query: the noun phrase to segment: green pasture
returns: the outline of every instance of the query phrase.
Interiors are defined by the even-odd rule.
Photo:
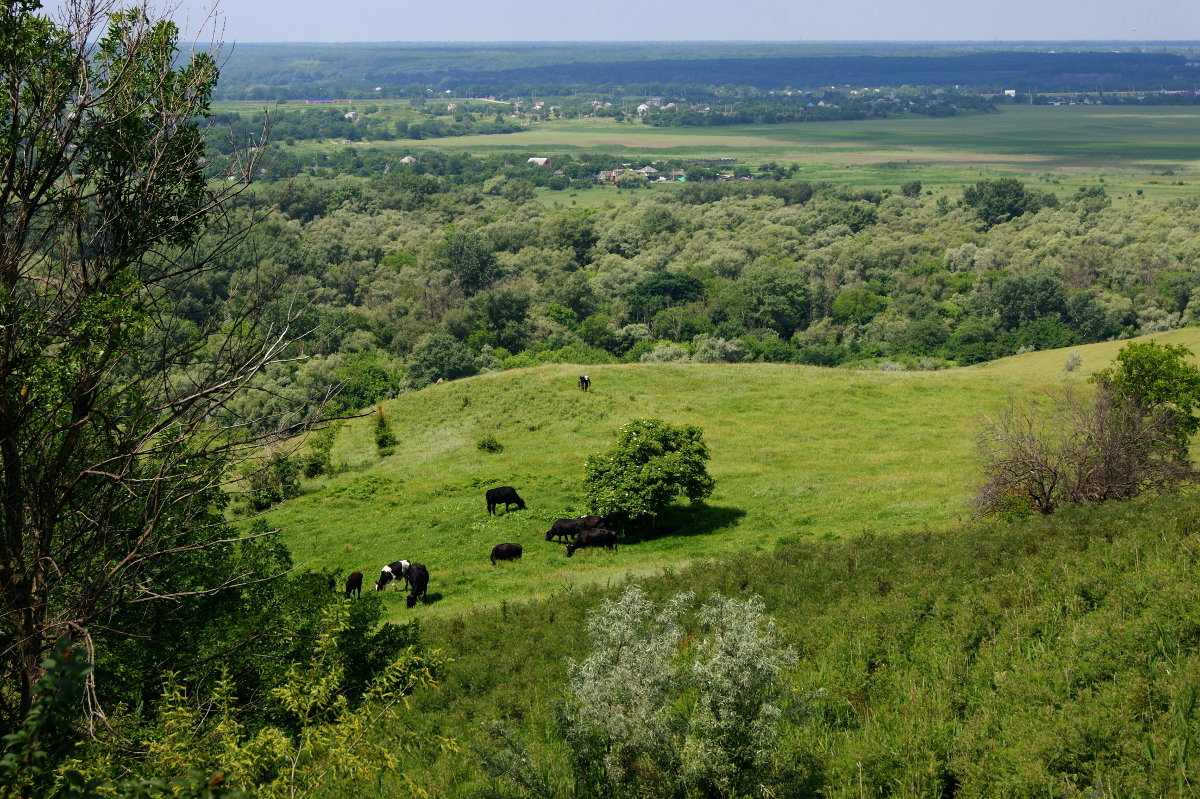
[[[692,158],[733,157],[750,164],[771,160],[797,164],[801,178],[867,186],[890,186],[915,178],[934,190],[954,189],[983,178],[1006,173],[1066,190],[1102,184],[1112,193],[1142,192],[1158,196],[1193,195],[1200,187],[1200,107],[1038,106],[1002,106],[997,114],[976,114],[940,119],[905,117],[877,120],[692,128],[657,128],[609,119],[581,119],[538,123],[521,133],[371,143],[363,146],[402,150],[465,150],[473,153],[516,152],[534,155],[598,152],[641,158]],[[298,144],[307,153],[319,148],[344,146],[339,142]],[[245,111],[254,104],[222,103],[218,107]]]
[[[903,533],[946,526],[965,514],[974,473],[974,437],[987,413],[1039,387],[1086,380],[1088,374],[1107,365],[1121,344],[1113,342],[1079,347],[1083,368],[1065,375],[1066,351],[1033,353],[982,366],[937,372],[858,371],[774,364],[650,364],[587,366],[593,389],[585,394],[574,386],[580,366],[550,366],[484,375],[411,392],[382,405],[401,444],[385,459],[376,454],[369,417],[347,422],[332,451],[337,475],[304,483],[302,496],[270,511],[269,522],[281,529],[300,569],[360,570],[374,578],[382,564],[402,558],[427,563],[432,574],[430,615],[454,614],[508,600],[526,600],[588,584],[602,584],[682,566],[700,559],[770,551],[784,542],[846,538],[866,532]],[[582,480],[585,457],[608,446],[620,424],[641,416],[701,426],[711,451],[716,490],[704,505],[672,507],[652,535],[626,537],[617,553],[585,550],[568,560],[561,545],[546,542],[543,535],[555,518],[584,514]],[[529,508],[487,516],[483,496],[487,488],[505,484],[517,487]],[[526,549],[522,561],[491,566],[487,559],[493,544],[518,541]],[[1200,350],[1200,328],[1191,328],[1154,337]],[[475,444],[488,434],[505,446],[501,453],[484,453]],[[388,594],[394,615],[404,613],[400,593]]]

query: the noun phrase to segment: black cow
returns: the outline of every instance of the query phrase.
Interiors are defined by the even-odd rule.
[[[498,504],[504,503],[507,512],[510,505],[516,505],[518,509],[524,510],[526,506],[524,502],[519,496],[514,488],[510,486],[502,486],[487,490],[485,495],[488,509],[488,513],[494,515]]]
[[[383,590],[391,581],[403,579],[408,583],[410,579],[409,572],[411,565],[409,561],[396,561],[382,568],[379,580],[375,583],[375,591]]]
[[[363,573],[360,571],[355,571],[350,574],[347,579],[345,589],[345,596],[348,600],[352,595],[360,597],[363,580]]]
[[[517,543],[502,543],[495,546],[491,552],[490,560],[493,567],[498,560],[516,560],[521,558],[523,550],[521,545]]]
[[[573,538],[582,531],[593,528],[602,527],[607,521],[605,517],[599,516],[582,516],[577,518],[567,519],[561,518],[556,520],[546,534],[546,541],[556,540],[565,541]]]
[[[407,576],[411,586],[406,602],[408,608],[414,608],[419,597],[427,601],[426,595],[429,579],[428,571],[424,564],[414,562],[409,565]]]
[[[567,557],[571,557],[576,549],[591,547],[606,547],[615,552],[617,549],[615,532],[601,528],[595,528],[581,531],[572,543],[567,545],[566,551]]]
[[[579,388],[583,391],[587,391],[590,387],[590,379],[588,375],[580,375],[578,381]]]

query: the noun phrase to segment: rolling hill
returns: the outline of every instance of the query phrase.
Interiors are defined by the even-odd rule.
[[[584,367],[552,366],[483,375],[406,394],[382,406],[400,442],[394,455],[381,458],[375,450],[369,416],[348,421],[334,444],[335,475],[304,482],[301,496],[270,511],[269,522],[281,529],[299,569],[361,570],[372,580],[382,565],[398,558],[425,562],[431,571],[430,604],[421,612],[442,617],[507,601],[543,597],[577,586],[609,583],[677,568],[698,560],[772,551],[781,544],[944,528],[965,515],[974,474],[974,436],[985,415],[1015,397],[1064,382],[1081,383],[1112,360],[1120,341],[1079,347],[1083,367],[1065,374],[1066,351],[1036,352],[965,369],[930,372],[857,371],[773,364],[637,364]],[[713,457],[708,466],[718,485],[706,504],[674,507],[660,520],[658,535],[627,538],[616,553],[586,550],[568,561],[560,545],[545,542],[544,535],[554,518],[584,514],[582,476],[587,455],[607,447],[620,424],[642,416],[701,426]],[[516,485],[529,509],[486,516],[483,492],[495,485]],[[526,550],[522,561],[491,566],[487,557],[494,543],[520,542]],[[1157,334],[1154,339],[1200,349],[1200,328]],[[388,592],[390,617],[406,618],[401,595]],[[574,385],[581,369],[591,374],[593,390],[583,394]],[[503,451],[489,454],[476,445],[486,435],[502,443]]]

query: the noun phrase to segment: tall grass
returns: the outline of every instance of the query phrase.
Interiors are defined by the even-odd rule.
[[[769,554],[717,560],[637,581],[660,600],[685,590],[734,597],[760,596],[798,656],[788,671],[790,707],[768,788],[779,796],[881,797],[1194,796],[1200,788],[1196,772],[1200,701],[1200,509],[1192,495],[1077,508],[1017,524],[957,525],[946,531],[894,536],[883,530],[840,542],[797,542]],[[498,719],[517,732],[560,795],[569,796],[572,783],[553,717],[566,676],[566,659],[584,656],[584,620],[622,585],[562,592],[542,602],[516,603],[424,624],[425,635],[455,659],[443,690],[417,697],[417,717],[433,732],[477,744],[481,723]],[[409,769],[440,796],[508,795],[469,758],[459,756],[413,764]]]

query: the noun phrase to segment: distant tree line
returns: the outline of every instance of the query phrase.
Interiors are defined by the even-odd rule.
[[[314,97],[414,97],[449,90],[460,96],[559,96],[608,94],[617,87],[632,94],[682,96],[692,100],[716,99],[733,91],[817,90],[829,86],[883,86],[969,87],[977,92],[996,93],[1009,89],[1055,92],[1089,89],[1105,91],[1194,89],[1195,70],[1181,53],[1098,50],[1065,51],[1047,43],[1042,50],[982,49],[964,52],[962,47],[928,45],[903,47],[845,46],[831,50],[801,45],[767,47],[763,54],[748,58],[739,48],[715,43],[662,45],[502,46],[480,51],[476,48],[391,45],[364,47],[265,45],[237,48],[223,69],[218,99],[293,100]]]

